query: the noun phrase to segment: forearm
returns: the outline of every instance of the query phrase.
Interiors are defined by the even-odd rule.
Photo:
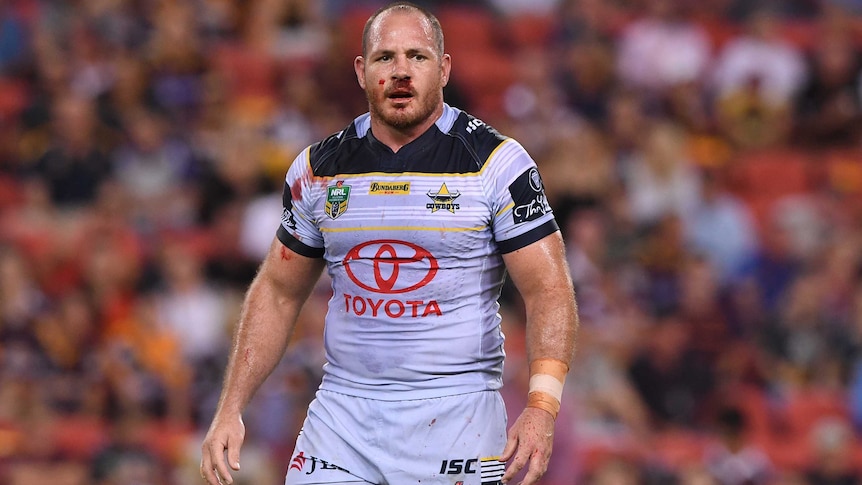
[[[565,284],[562,288],[550,290],[538,303],[527,306],[527,351],[530,368],[530,379],[527,406],[544,410],[555,418],[559,412],[565,382],[573,356],[575,347],[575,337],[578,323],[576,306],[572,291],[567,291]]]
[[[228,413],[233,414],[241,413],[256,391],[278,363],[284,352],[295,324],[298,305],[292,304],[279,294],[273,281],[265,277],[258,276],[251,285],[244,300],[239,322],[235,329],[224,380],[222,392],[216,414]]]
[[[555,417],[559,410],[563,386],[574,354],[578,319],[574,291],[565,255],[564,245],[560,233],[555,233],[528,247],[504,257],[514,281],[524,301],[526,312],[526,337],[527,355],[530,366],[530,392],[528,398],[528,406],[543,409]]]
[[[281,244],[275,241],[273,249],[249,288],[243,303],[239,321],[235,329],[222,391],[216,414],[240,414],[257,390],[281,359],[292,335],[301,308],[311,291],[322,267],[322,261],[308,260],[295,255],[292,259],[283,257]]]
[[[528,360],[532,362],[539,359],[554,359],[570,365],[574,355],[578,325],[577,309],[573,290],[570,284],[564,284],[559,287],[550,288],[533,298],[526,300],[526,345]]]

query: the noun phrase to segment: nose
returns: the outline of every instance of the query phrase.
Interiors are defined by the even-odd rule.
[[[407,56],[399,55],[394,58],[392,78],[398,80],[404,80],[410,78],[409,62]]]

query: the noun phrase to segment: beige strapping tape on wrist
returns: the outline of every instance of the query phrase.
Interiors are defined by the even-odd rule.
[[[568,371],[568,366],[565,362],[555,359],[536,359],[530,363],[530,373],[529,390],[527,406],[545,410],[551,414],[555,419],[559,412],[565,378]]]

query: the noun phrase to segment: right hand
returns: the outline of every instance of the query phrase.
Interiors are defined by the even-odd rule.
[[[232,419],[214,419],[202,444],[202,456],[200,468],[201,475],[209,485],[233,484],[233,480],[228,467],[236,471],[240,470],[240,449],[244,440],[245,427],[240,415]]]

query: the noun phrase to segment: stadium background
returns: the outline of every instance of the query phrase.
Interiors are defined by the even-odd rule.
[[[446,98],[523,143],[540,167],[564,231],[581,308],[580,342],[557,428],[554,459],[543,484],[821,485],[862,483],[862,86],[862,2],[855,0],[488,0],[424,2],[442,21],[454,70]],[[366,106],[352,71],[363,22],[381,2],[364,0],[4,0],[0,7],[0,482],[10,485],[198,484],[199,445],[214,408],[237,306],[279,222],[281,185],[286,167],[300,149],[344,126]],[[281,483],[300,421],[320,376],[321,322],[328,290],[324,280],[309,301],[288,354],[249,407],[240,484]],[[508,355],[505,393],[513,413],[523,405],[526,384],[521,309],[516,292],[506,289],[503,308]]]

